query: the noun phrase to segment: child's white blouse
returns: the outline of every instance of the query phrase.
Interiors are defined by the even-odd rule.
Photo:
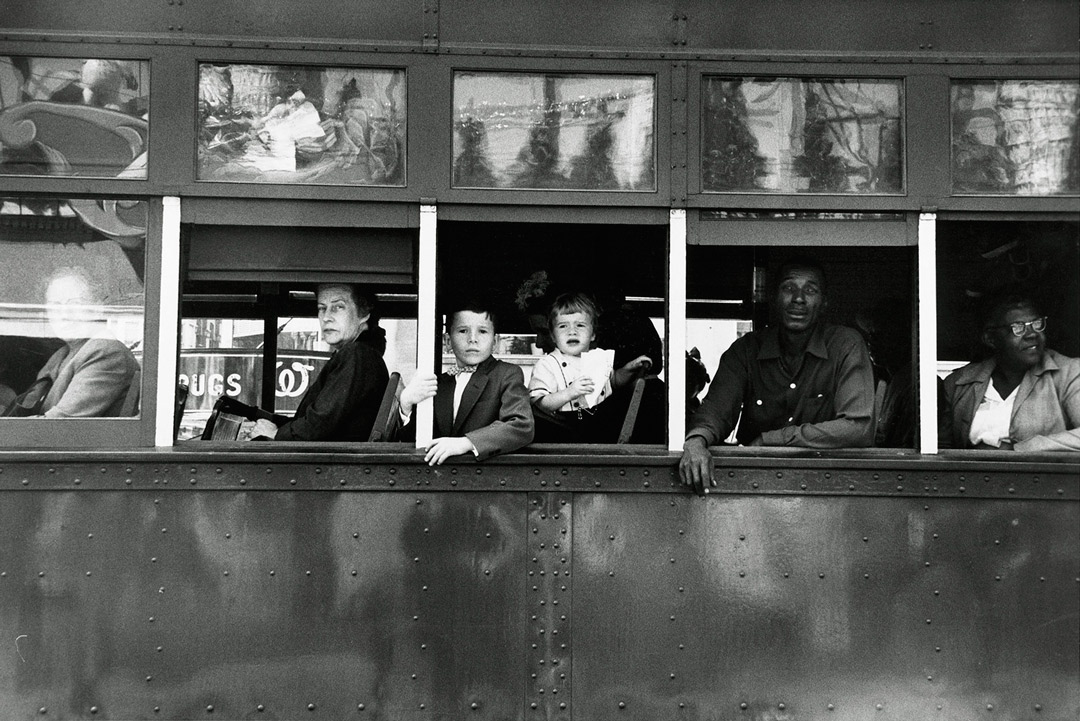
[[[540,358],[534,366],[529,384],[530,399],[534,401],[546,395],[566,389],[570,384],[583,375],[593,375],[595,387],[593,392],[565,404],[557,410],[561,411],[572,411],[593,408],[612,394],[611,375],[614,351],[601,349],[593,349],[579,356],[569,356],[556,349]],[[603,367],[602,371],[587,371]]]

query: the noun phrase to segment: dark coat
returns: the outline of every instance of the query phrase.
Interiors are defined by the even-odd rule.
[[[388,371],[379,351],[365,332],[334,352],[302,399],[293,420],[279,427],[275,440],[290,441],[368,441],[388,380]]]
[[[532,441],[534,433],[534,418],[522,370],[517,366],[489,357],[476,368],[463,392],[456,420],[453,413],[455,378],[445,373],[438,375],[438,388],[434,401],[434,437],[468,437],[478,451],[477,460],[483,460],[494,455],[514,452]],[[401,439],[415,439],[415,416],[401,432]]]

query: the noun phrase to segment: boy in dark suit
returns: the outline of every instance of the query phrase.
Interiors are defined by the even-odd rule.
[[[415,438],[415,423],[410,416],[418,402],[434,397],[434,440],[426,450],[425,461],[432,465],[442,464],[448,457],[471,454],[479,461],[496,454],[513,452],[530,443],[534,433],[534,421],[522,369],[491,357],[495,341],[494,317],[488,308],[479,304],[469,304],[451,312],[447,320],[447,332],[456,362],[454,367],[436,377],[429,373],[418,373],[402,392],[400,398],[400,421],[406,424],[401,436]]]

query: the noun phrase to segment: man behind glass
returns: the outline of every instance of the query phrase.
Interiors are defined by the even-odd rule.
[[[48,380],[50,386],[39,411],[45,418],[73,418],[130,416],[137,414],[138,387],[131,387],[139,381],[140,366],[131,351],[111,334],[103,310],[106,298],[99,280],[81,267],[64,267],[54,270],[46,289],[46,310],[50,328],[65,343],[52,356],[38,374],[39,381]]]
[[[806,257],[789,260],[779,270],[775,302],[780,324],[742,336],[722,356],[706,397],[690,422],[679,471],[683,483],[704,494],[715,484],[712,458],[707,447],[723,442],[738,425],[737,440],[741,445],[819,448],[846,448],[871,446],[874,433],[874,388],[871,361],[861,336],[853,329],[823,323],[822,318],[827,306],[825,275],[819,263]]]

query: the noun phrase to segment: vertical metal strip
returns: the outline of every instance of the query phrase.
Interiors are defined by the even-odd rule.
[[[433,203],[420,205],[420,221],[418,267],[417,372],[437,372],[441,369],[433,368],[436,350],[435,345],[437,336],[436,321],[437,206]],[[429,399],[419,404],[414,411],[416,415],[416,448],[425,448],[431,444],[433,421],[433,401]]]
[[[668,450],[678,450],[682,449],[685,432],[685,371],[687,300],[686,238],[687,228],[685,209],[671,209],[669,219],[668,317],[667,329],[668,357],[666,368],[668,396]]]
[[[936,454],[938,449],[937,396],[937,343],[936,212],[921,212],[919,218],[918,249],[918,316],[916,320],[919,331],[919,392],[920,432],[919,451],[925,454]]]
[[[572,650],[571,646],[572,600],[572,495],[567,493],[530,493],[527,540],[527,623],[525,720],[568,721],[572,718]]]
[[[154,438],[156,447],[171,446],[173,442],[174,408],[177,379],[177,366],[179,310],[180,248],[181,209],[179,197],[169,196],[162,199],[161,249],[161,270],[158,286],[158,303],[159,311],[156,391],[157,397]]]

